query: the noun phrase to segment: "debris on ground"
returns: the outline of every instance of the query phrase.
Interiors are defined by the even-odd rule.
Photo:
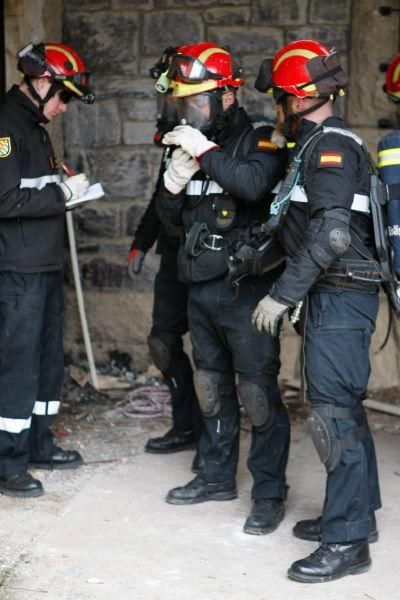
[[[124,416],[134,418],[172,417],[172,413],[171,396],[169,388],[166,384],[159,384],[161,385],[141,386],[127,393],[123,400],[116,404],[116,409],[121,412]]]

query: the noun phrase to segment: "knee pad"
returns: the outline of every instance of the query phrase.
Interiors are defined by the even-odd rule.
[[[270,413],[270,404],[266,393],[259,385],[251,381],[243,380],[239,379],[238,392],[239,398],[253,427],[262,427],[268,420]]]
[[[354,420],[355,430],[342,437],[338,436],[335,430],[333,422],[334,419],[354,419],[354,412],[351,408],[337,407],[326,405],[316,405],[312,407],[308,420],[312,440],[315,446],[320,459],[325,466],[327,473],[331,472],[336,468],[340,461],[343,450],[349,448],[363,437],[366,432],[366,425],[357,426]]]
[[[234,379],[233,374],[227,374],[214,371],[200,369],[194,372],[194,384],[201,411],[204,417],[212,417],[220,412],[224,398],[231,397],[234,392]]]
[[[171,352],[169,347],[162,339],[158,337],[153,335],[149,335],[147,339],[150,355],[153,361],[155,366],[163,373],[167,371],[170,366],[172,357]]]

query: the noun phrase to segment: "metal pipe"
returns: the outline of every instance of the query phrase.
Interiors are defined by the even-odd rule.
[[[66,215],[67,228],[71,261],[76,292],[77,300],[83,335],[85,348],[89,366],[90,379],[93,386],[96,390],[100,389],[93,353],[89,332],[82,290],[76,245],[75,235],[72,212],[67,210]]]
[[[362,402],[364,406],[369,409],[378,411],[393,415],[400,417],[400,406],[389,404],[379,401],[368,399]]]

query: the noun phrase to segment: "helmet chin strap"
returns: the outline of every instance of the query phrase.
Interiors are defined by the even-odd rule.
[[[322,98],[320,102],[302,111],[295,113],[289,114],[287,110],[287,96],[285,96],[282,101],[282,106],[284,113],[285,117],[283,125],[283,134],[289,141],[293,141],[295,139],[298,126],[299,120],[305,116],[319,109],[329,101],[329,97]]]
[[[43,114],[44,107],[47,102],[55,95],[59,88],[59,86],[53,82],[45,97],[43,98],[40,96],[34,87],[29,77],[25,75],[24,82],[26,83],[30,93],[35,100],[39,103],[39,109]]]

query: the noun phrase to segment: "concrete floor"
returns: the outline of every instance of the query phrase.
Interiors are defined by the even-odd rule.
[[[0,495],[0,561],[1,565],[0,600],[224,600],[398,600],[400,596],[400,562],[399,558],[400,516],[398,505],[400,486],[400,418],[394,427],[385,427],[381,422],[373,425],[378,452],[384,509],[378,513],[380,540],[371,546],[373,565],[368,573],[325,584],[307,585],[294,582],[286,578],[286,571],[291,562],[308,554],[316,545],[292,537],[291,529],[297,519],[315,516],[319,513],[323,495],[324,471],[317,459],[302,419],[295,420],[288,474],[290,489],[285,519],[276,532],[267,536],[249,536],[241,530],[250,505],[249,494],[251,482],[245,464],[249,435],[244,431],[238,480],[239,498],[228,502],[211,502],[193,506],[171,506],[164,502],[165,493],[171,487],[184,483],[191,477],[190,468],[193,452],[185,452],[159,457],[142,453],[143,445],[149,433],[162,432],[169,423],[165,420],[135,420],[123,418],[108,407],[98,407],[86,418],[61,417],[60,424],[70,434],[59,441],[66,447],[80,447],[88,464],[76,472],[33,472],[43,480],[47,494],[39,499],[16,500]]]

